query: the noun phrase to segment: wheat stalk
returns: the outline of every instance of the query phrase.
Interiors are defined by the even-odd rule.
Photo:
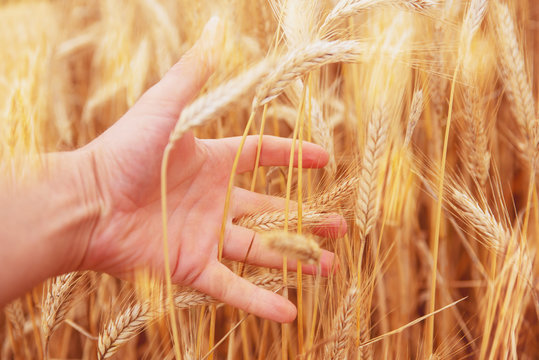
[[[311,141],[323,147],[329,153],[329,159],[327,164],[324,168],[331,177],[336,171],[336,165],[333,134],[333,128],[324,118],[321,105],[319,101],[308,88],[306,92],[305,109],[306,117],[310,116],[311,124]],[[300,98],[303,93],[303,87],[306,86],[301,79],[296,79],[287,90],[286,93],[287,97],[295,104],[294,115],[290,118],[295,118],[295,109],[299,108]]]
[[[366,343],[371,339],[370,332],[370,316],[369,302],[362,298],[359,304],[359,315],[360,319],[359,330],[359,342],[362,344]],[[364,346],[359,349],[362,360],[369,360],[373,358],[373,346]]]

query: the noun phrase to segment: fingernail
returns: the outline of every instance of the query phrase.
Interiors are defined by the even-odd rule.
[[[283,318],[283,322],[286,323],[290,323],[294,321],[297,315],[297,310],[295,306],[289,301],[287,301],[287,303],[286,307],[282,309],[280,313]]]
[[[275,299],[268,298],[269,302],[265,305],[268,312],[266,315],[268,318],[281,323],[288,323],[293,322],[297,315],[297,310],[293,303],[286,299],[279,296],[279,298],[273,298]]]
[[[200,43],[207,49],[215,48],[221,46],[223,40],[224,32],[224,26],[221,20],[218,16],[212,16],[206,24],[198,41]]]
[[[197,46],[205,56],[205,60],[209,68],[213,68],[217,61],[219,57],[223,43],[224,37],[224,24],[218,16],[212,16],[206,24],[203,29],[201,36],[197,42]]]
[[[220,17],[216,16],[212,16],[208,21],[204,27],[203,32],[201,37],[212,36],[217,34],[217,31],[221,23]]]
[[[321,257],[320,264],[322,275],[327,277],[331,274],[335,274],[339,268],[339,261],[337,257],[336,257],[334,253],[327,251],[324,250]]]
[[[324,250],[323,249],[320,259],[320,264],[322,268],[329,269],[333,266],[335,257],[334,253]]]

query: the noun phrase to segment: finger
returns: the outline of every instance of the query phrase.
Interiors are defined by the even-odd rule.
[[[217,61],[220,45],[222,38],[221,23],[217,17],[212,17],[205,26],[201,36],[195,44],[165,75],[162,79],[145,93],[133,108],[133,111],[142,111],[146,113],[150,112],[153,116],[160,115],[166,118],[173,119],[177,119],[183,107],[193,99],[205,83],[213,71]]]
[[[296,311],[295,307],[292,303],[281,296],[270,291],[259,288],[248,281],[236,275],[224,265],[216,261],[208,265],[206,269],[195,281],[193,285],[196,289],[230,305],[241,309],[247,312],[263,318],[279,322],[292,322],[296,316]]]
[[[314,226],[309,227],[307,230],[314,234],[322,237],[335,238],[339,238],[345,235],[347,231],[347,224],[345,219],[341,215],[334,213],[325,214],[325,216],[322,221]]]
[[[283,210],[285,206],[285,198],[262,194],[235,187],[233,189],[231,201],[232,205],[231,213],[234,218],[242,216],[242,215]],[[297,202],[291,200],[288,207],[293,211],[297,209]]]
[[[260,166],[285,166],[289,165],[292,140],[268,135],[263,137],[260,156]],[[302,142],[302,166],[306,168],[320,168],[326,165],[329,159],[328,153],[321,147],[315,144],[307,142]],[[253,170],[255,166],[256,157],[259,137],[255,135],[247,137],[238,165],[237,172],[240,173]],[[240,145],[241,137],[230,137],[232,138],[220,139],[227,147],[230,157],[233,159]],[[298,165],[298,144],[296,141],[295,151],[294,166]]]
[[[283,268],[283,256],[276,252],[270,250],[263,245],[259,235],[253,231],[236,225],[232,225],[224,242],[223,249],[223,256],[229,259],[240,262],[246,262],[253,265],[278,269]],[[322,254],[320,259],[321,275],[326,276],[332,271],[334,264],[335,258],[334,254],[326,250],[322,250]],[[302,271],[307,274],[316,274],[318,265],[314,264],[302,264]],[[287,261],[287,267],[289,271],[297,271],[297,260],[290,257]]]

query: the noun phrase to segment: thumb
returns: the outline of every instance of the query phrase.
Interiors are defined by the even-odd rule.
[[[195,44],[165,75],[161,80],[147,91],[136,104],[132,110],[137,112],[150,113],[154,116],[161,116],[177,120],[183,107],[195,97],[215,69],[223,39],[223,25],[219,18],[214,16],[206,24],[200,37]],[[173,120],[169,126],[175,125]]]
[[[213,16],[205,26],[201,36],[195,44],[165,75],[162,80],[149,89],[125,115],[95,141],[88,145],[92,147],[101,147],[114,152],[116,157],[120,158],[128,156],[138,160],[146,158],[146,165],[153,168],[147,170],[159,174],[161,156],[166,145],[170,134],[184,106],[194,98],[214,70],[223,40],[222,24],[219,18]],[[191,150],[194,144],[193,134],[186,137],[185,146]]]

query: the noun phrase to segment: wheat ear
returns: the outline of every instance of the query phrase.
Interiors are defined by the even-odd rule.
[[[267,60],[263,60],[248,70],[216,88],[205,95],[197,99],[183,110],[169,138],[169,144],[173,144],[188,130],[193,127],[202,125],[208,121],[216,118],[222,114],[233,105],[241,100],[250,94],[260,80],[267,74],[271,67],[271,62]]]
[[[354,193],[360,178],[357,176],[351,176],[343,181],[339,182],[336,186],[332,187],[329,191],[319,194],[312,199],[306,206],[306,207],[311,209],[315,209],[321,212],[328,212],[336,209],[340,203],[345,201],[351,197]]]
[[[75,291],[77,286],[83,278],[83,274],[78,272],[71,272],[57,277],[53,280],[43,305],[42,310],[42,326],[43,336],[45,340],[45,346],[47,347],[50,337],[56,328],[64,321],[67,314],[71,308],[75,299]]]
[[[486,113],[480,103],[481,99],[477,88],[473,87],[466,87],[463,94],[464,114],[463,119],[464,127],[462,133],[462,142],[463,146],[460,152],[461,157],[468,171],[478,182],[483,188],[487,181],[489,172],[491,155],[488,144]],[[463,74],[468,73],[463,68]]]
[[[481,102],[481,97],[470,70],[466,64],[462,69],[463,78],[468,85],[463,88],[463,127],[461,136],[462,146],[460,150],[460,156],[470,175],[474,177],[481,186],[485,187],[488,179],[491,155],[488,142],[488,132],[487,116],[484,105]]]
[[[362,241],[369,234],[376,220],[378,209],[377,188],[380,163],[384,152],[387,138],[387,120],[381,107],[376,107],[371,116],[367,131],[367,136],[360,175],[360,179],[358,185],[358,192],[355,210],[356,210],[356,221]]]
[[[319,262],[321,254],[321,250],[318,244],[311,238],[303,235],[282,231],[273,231],[271,232],[267,232],[262,235],[262,241],[265,246],[282,254],[290,258],[299,260],[302,262],[311,264]]]
[[[257,231],[265,231],[280,230],[284,228],[286,217],[284,211],[271,211],[255,214],[248,214],[233,220],[234,224],[248,228]],[[302,225],[305,227],[315,227],[323,223],[327,215],[318,211],[305,209],[302,214]],[[298,212],[290,212],[288,218],[288,229],[291,231],[297,228],[298,218]]]
[[[311,104],[312,108],[311,111],[312,127],[311,134],[313,142],[323,147],[328,152],[329,158],[327,165],[324,168],[330,176],[334,176],[337,170],[337,165],[334,147],[333,127],[324,119],[318,103],[313,98]]]
[[[8,321],[11,325],[13,339],[16,341],[22,337],[24,333],[25,316],[21,299],[16,299],[5,307],[4,312]]]
[[[462,142],[463,146],[460,151],[461,157],[468,171],[478,182],[483,188],[486,184],[490,165],[491,156],[488,146],[487,126],[485,109],[481,104],[481,97],[475,81],[474,80],[473,71],[470,67],[471,63],[467,61],[463,61],[461,71],[464,81],[468,86],[464,87],[463,92],[463,100],[464,114],[463,118],[464,126],[462,133]],[[486,0],[473,0],[466,14],[462,30],[461,43],[459,52],[466,51],[466,54],[461,54],[460,58],[472,59],[471,48],[472,41],[474,36],[479,29],[485,15],[488,4]]]
[[[505,251],[510,238],[510,233],[494,216],[489,208],[484,209],[467,193],[458,189],[454,186],[449,187],[446,191],[449,205],[455,215],[459,217],[472,227],[481,238],[477,239],[490,249],[500,252]]]
[[[113,321],[109,323],[107,327],[100,333],[97,346],[97,359],[107,359],[116,353],[121,345],[125,343],[142,331],[148,322],[157,314],[151,310],[152,306],[150,301],[137,303],[127,309]]]
[[[441,159],[441,153],[442,143],[441,145],[442,134],[441,127],[446,121],[444,108],[447,101],[447,94],[446,92],[448,83],[446,79],[439,75],[443,73],[445,64],[444,53],[440,51],[436,51],[429,57],[432,62],[430,69],[431,73],[428,86],[429,92],[429,99],[431,118],[431,126],[432,130],[431,139],[433,140],[430,145],[431,154],[436,160]],[[433,34],[432,43],[438,48],[442,48],[444,43],[445,31],[443,24],[446,19],[446,14],[442,13],[442,21],[436,23]]]
[[[423,90],[418,90],[414,92],[412,100],[411,108],[408,120],[404,143],[404,147],[408,146],[411,141],[412,136],[423,111],[424,104],[423,97]]]
[[[334,339],[329,345],[326,357],[335,360],[341,360],[346,358],[348,346],[353,328],[354,330],[355,323],[354,319],[356,314],[356,308],[360,293],[359,287],[355,284],[349,288],[343,301],[333,322],[332,329],[332,339]]]
[[[463,26],[463,32],[465,40],[464,42],[465,46],[469,45],[473,37],[479,29],[482,23],[486,13],[488,6],[488,0],[472,0],[466,15]]]
[[[253,110],[265,104],[277,97],[292,83],[301,76],[330,63],[345,62],[358,62],[365,49],[365,45],[358,41],[349,40],[343,41],[328,41],[320,40],[299,49],[292,50],[280,58],[274,70],[270,72],[263,83],[257,88],[255,97],[253,101]]]
[[[321,29],[320,34],[324,35],[329,30],[338,22],[346,18],[354,15],[360,12],[371,10],[378,7],[385,6],[390,6],[407,9],[420,12],[425,11],[439,4],[440,0],[340,0],[327,16],[320,28]]]
[[[6,337],[9,339],[8,344],[10,342],[16,358],[20,355],[27,359],[30,355],[28,345],[25,336],[25,323],[26,321],[23,307],[23,303],[21,299],[16,299],[5,307],[4,312],[8,321],[11,326],[11,331],[10,336]]]
[[[536,154],[536,148],[538,136],[537,131],[537,122],[535,108],[535,103],[529,78],[526,70],[524,58],[520,48],[514,22],[507,5],[501,3],[496,0],[494,8],[496,22],[495,29],[499,43],[501,63],[501,77],[505,85],[513,113],[521,132],[524,137],[524,152],[528,157],[533,158]]]

